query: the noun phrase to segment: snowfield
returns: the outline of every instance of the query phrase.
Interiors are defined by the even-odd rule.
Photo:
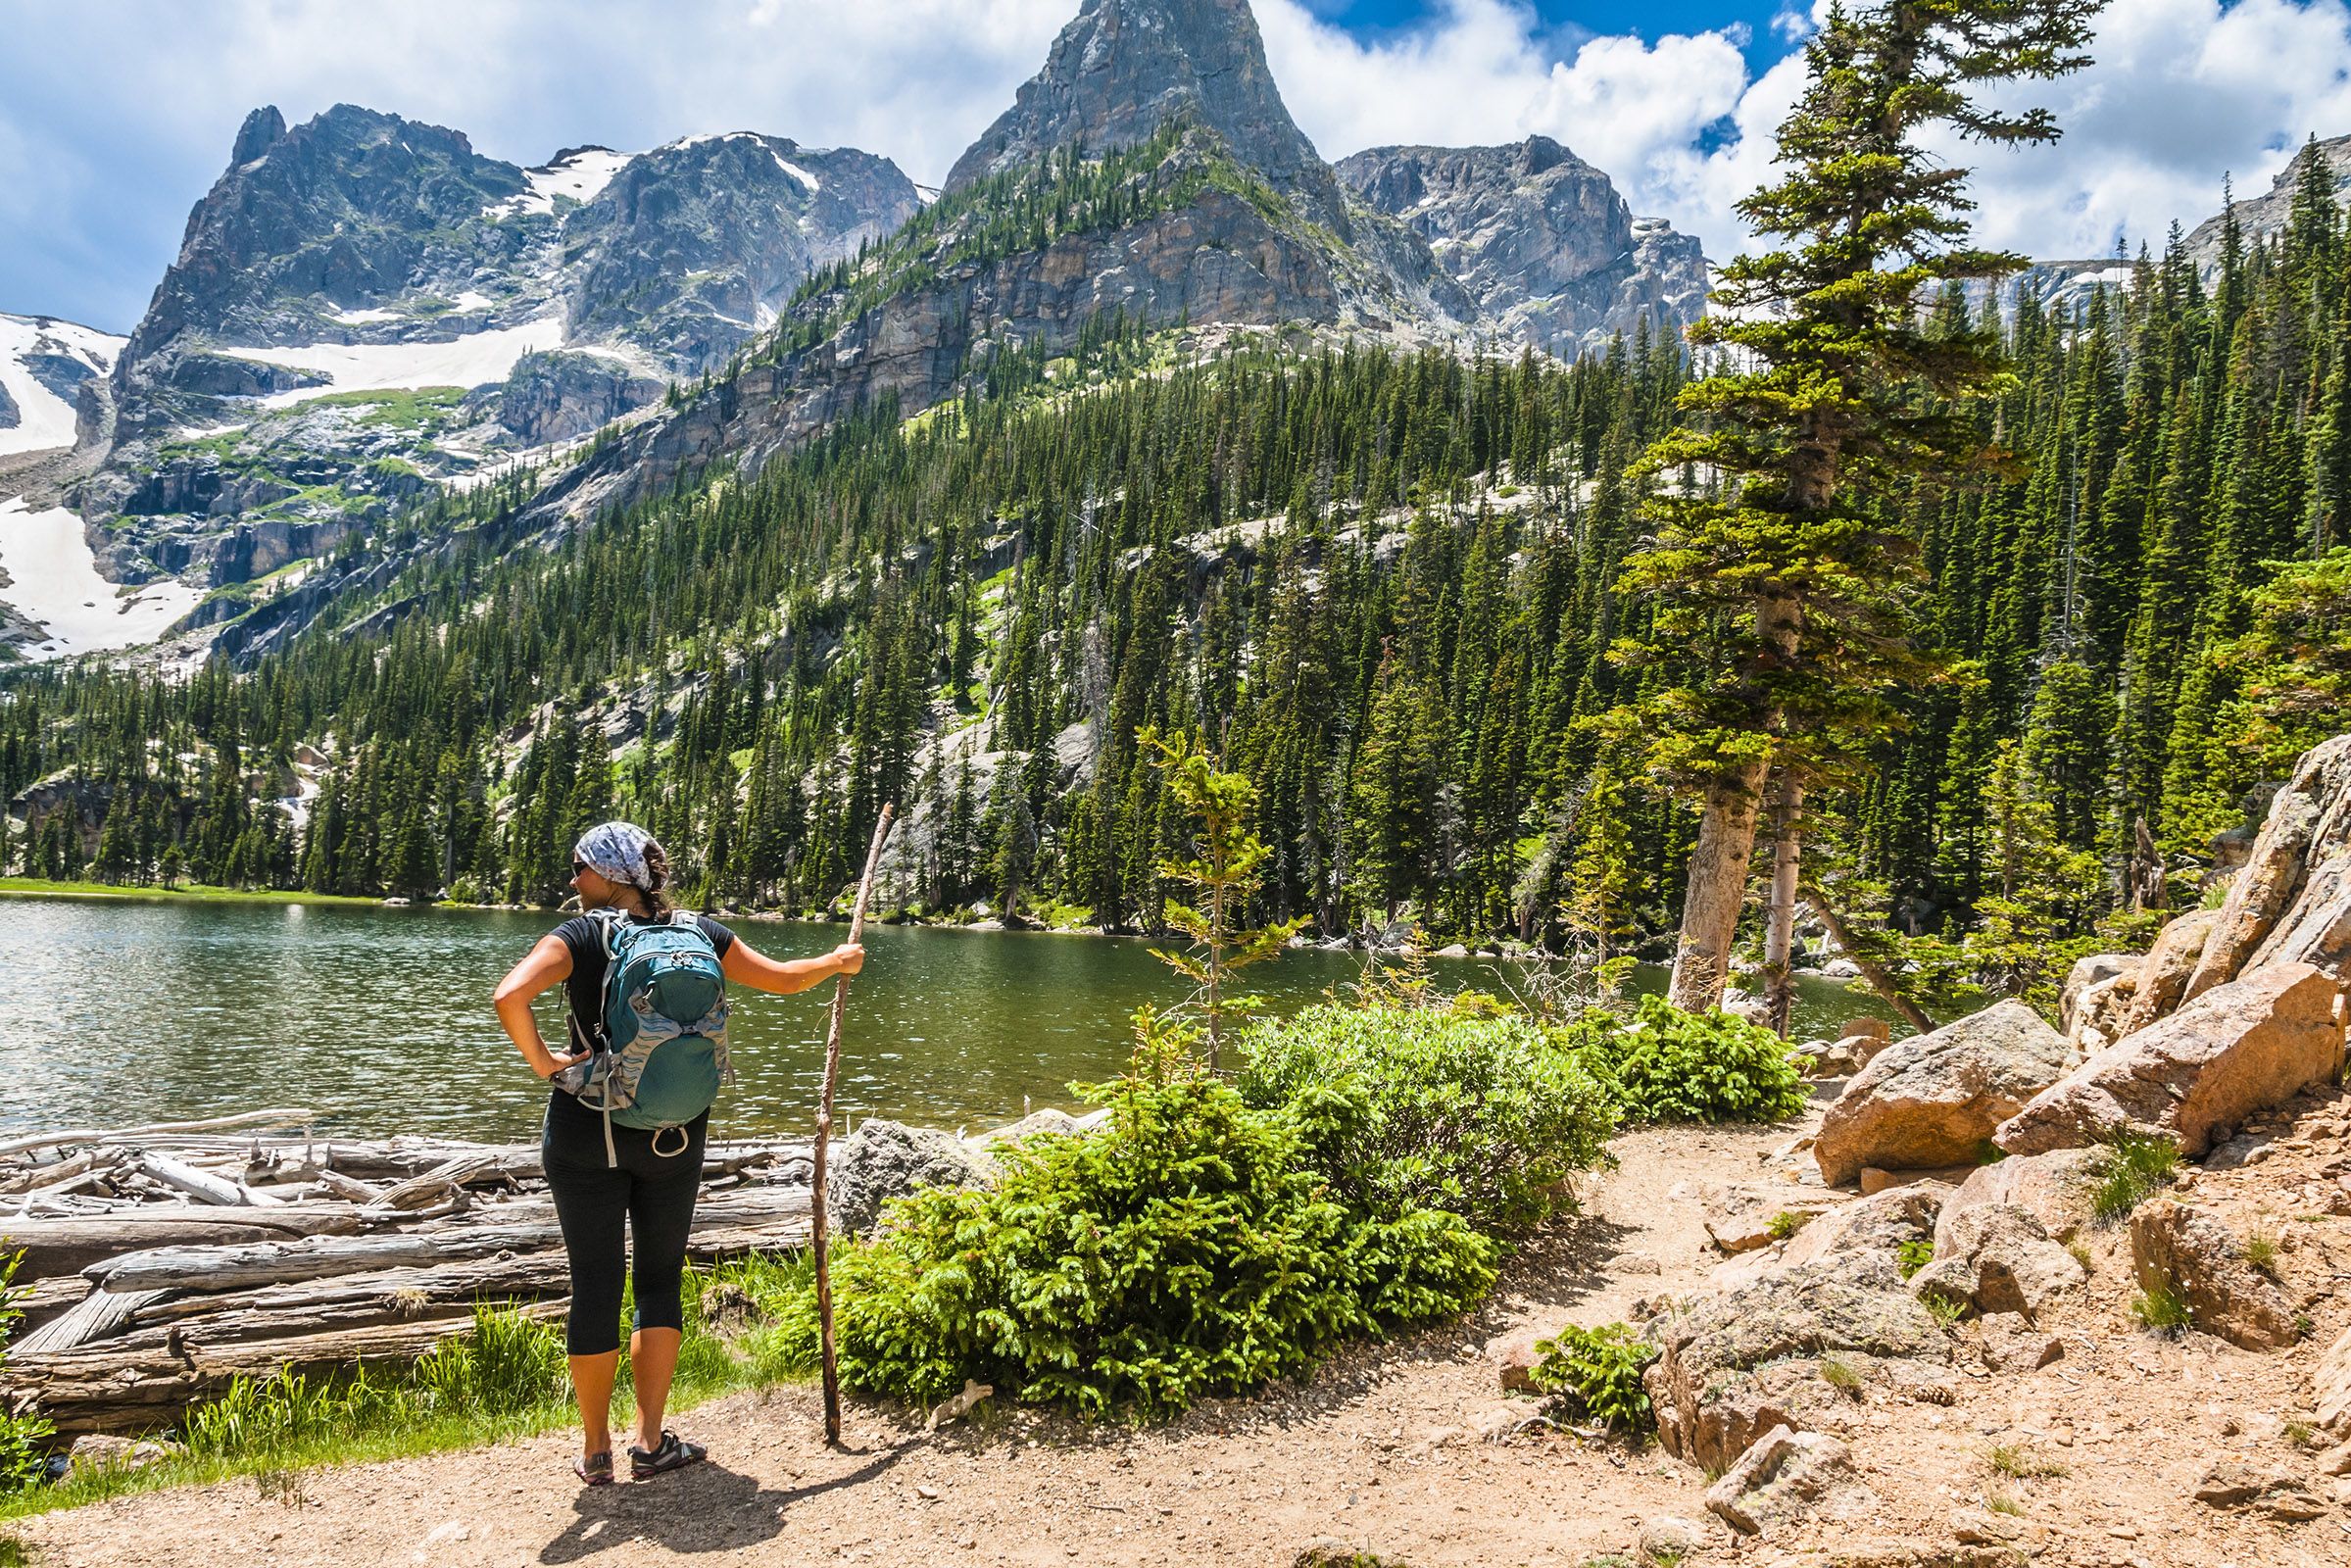
[[[99,373],[110,373],[125,339],[59,319],[0,315],[0,381],[22,415],[19,424],[0,428],[0,456],[74,445],[74,409],[71,402],[57,395],[33,376],[23,361],[31,354],[59,355],[80,361]]]
[[[770,149],[771,154],[779,168],[789,176],[804,185],[812,196],[821,188],[819,179],[808,171],[788,161]]]
[[[319,372],[329,377],[331,385],[297,389],[259,399],[260,407],[285,408],[330,392],[457,386],[470,388],[503,381],[523,354],[563,347],[564,332],[561,316],[547,316],[511,327],[479,332],[445,342],[371,345],[328,344],[268,348],[229,347],[219,351],[233,357]]]
[[[42,625],[49,639],[24,650],[31,660],[45,661],[75,654],[131,647],[153,641],[202,599],[202,590],[176,581],[157,582],[128,595],[99,574],[78,514],[62,508],[33,511],[22,498],[0,502],[0,565],[11,578],[0,599]]]
[[[583,204],[591,201],[635,155],[592,147],[539,169],[524,171],[531,189],[524,193],[485,208],[482,215],[493,219],[528,214],[553,214],[556,197],[563,196]]]

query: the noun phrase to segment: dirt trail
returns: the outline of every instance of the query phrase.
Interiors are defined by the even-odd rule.
[[[1557,1225],[1517,1260],[1488,1307],[1471,1320],[1334,1359],[1302,1386],[1209,1405],[1162,1428],[1094,1432],[1027,1412],[931,1435],[852,1404],[841,1453],[823,1448],[812,1387],[712,1402],[677,1423],[712,1447],[713,1463],[652,1483],[584,1492],[567,1475],[568,1439],[310,1474],[297,1504],[264,1499],[252,1480],[114,1501],[13,1526],[43,1562],[92,1568],[204,1568],[261,1561],[283,1565],[653,1563],[1288,1564],[1311,1542],[1334,1539],[1416,1564],[1576,1567],[1631,1551],[1643,1522],[1668,1513],[1698,1523],[1700,1546],[1688,1562],[1981,1565],[2033,1562],[2149,1568],[2299,1568],[2351,1563],[2351,1511],[2291,1525],[2212,1511],[2190,1496],[2204,1462],[2235,1446],[2282,1458],[2281,1418],[2297,1408],[2309,1362],[2343,1325],[2344,1306],[2327,1297],[2312,1346],[2292,1355],[2258,1356],[2201,1337],[2164,1344],[2118,1324],[2128,1243],[2101,1238],[2093,1300],[2067,1330],[2067,1358],[2025,1377],[1966,1376],[1951,1407],[1858,1400],[1842,1433],[1886,1508],[1867,1522],[1740,1545],[1703,1510],[1704,1475],[1665,1456],[1536,1428],[1493,1442],[1533,1408],[1499,1394],[1488,1343],[1517,1327],[1623,1318],[1638,1298],[1696,1293],[1721,1261],[1702,1229],[1702,1195],[1712,1183],[1761,1179],[1763,1155],[1791,1135],[1783,1128],[1642,1131],[1617,1141],[1618,1169],[1598,1181],[1583,1217]],[[2315,1279],[2351,1266],[2351,1219],[2297,1225],[2297,1269]],[[1953,1534],[1995,1492],[2016,1503],[2018,1540],[1978,1551]],[[1997,1442],[2063,1458],[2067,1475],[2016,1482],[1991,1475],[1984,1454]]]

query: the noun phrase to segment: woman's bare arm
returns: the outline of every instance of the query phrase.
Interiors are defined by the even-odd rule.
[[[780,994],[801,992],[838,974],[855,974],[860,971],[864,951],[859,944],[843,944],[826,956],[777,961],[756,952],[737,935],[720,962],[725,978],[758,990]]]
[[[559,937],[551,935],[542,938],[507,974],[495,990],[493,1000],[500,1020],[533,1072],[544,1079],[582,1058],[586,1052],[555,1054],[541,1038],[531,1007],[532,1000],[548,989],[568,979],[572,967],[569,950]]]

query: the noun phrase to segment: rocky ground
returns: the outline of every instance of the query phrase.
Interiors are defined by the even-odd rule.
[[[1303,1385],[1214,1405],[1162,1428],[1087,1431],[1026,1412],[978,1415],[931,1435],[888,1412],[852,1404],[844,1449],[823,1447],[812,1387],[718,1401],[680,1423],[713,1449],[704,1470],[590,1493],[571,1481],[563,1439],[312,1474],[269,1497],[251,1480],[117,1501],[12,1526],[42,1563],[91,1565],[567,1563],[601,1555],[633,1562],[1286,1563],[1330,1541],[1416,1565],[1640,1563],[1642,1544],[1688,1544],[1684,1562],[2291,1568],[2351,1561],[2351,1482],[2330,1477],[2311,1386],[2323,1350],[2351,1326],[2351,1202],[2344,1141],[2351,1098],[2330,1087],[2304,1094],[2283,1115],[2251,1124],[2174,1192],[2241,1238],[2269,1238],[2278,1291],[2307,1322],[2283,1348],[2251,1350],[2200,1332],[2165,1340],[2135,1324],[2131,1229],[2084,1227],[2085,1281],[2060,1285],[2032,1316],[2002,1312],[1944,1329],[1908,1360],[1849,1353],[1854,1387],[1800,1353],[1765,1364],[1759,1385],[1793,1367],[1801,1383],[1769,1394],[1803,1429],[1776,1483],[1716,1502],[1765,1526],[1750,1536],[1710,1510],[1707,1463],[1546,1424],[1533,1398],[1502,1394],[1496,1365],[1530,1330],[1661,1314],[1661,1323],[1698,1323],[1726,1289],[1750,1322],[1808,1266],[1866,1281],[1868,1221],[1940,1207],[1950,1187],[1900,1188],[1870,1200],[1818,1187],[1796,1148],[1810,1128],[1642,1131],[1618,1140],[1619,1168],[1592,1186],[1585,1214],[1539,1237],[1478,1318],[1340,1357]],[[1824,1211],[1788,1242],[1739,1220],[1776,1201],[1771,1213]]]

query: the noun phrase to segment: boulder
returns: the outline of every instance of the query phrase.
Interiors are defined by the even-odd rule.
[[[1948,1366],[1951,1340],[1930,1312],[1906,1293],[1889,1257],[1845,1255],[1826,1263],[1774,1272],[1752,1283],[1649,1319],[1642,1334],[1661,1350],[1642,1377],[1658,1420],[1660,1442],[1668,1452],[1709,1468],[1727,1468],[1752,1442],[1780,1425],[1801,1430],[1843,1398],[1819,1377],[1819,1357],[1834,1353],[1850,1365],[1870,1359]]]
[[[1837,1196],[1823,1190],[1770,1183],[1713,1188],[1704,1195],[1702,1224],[1718,1249],[1729,1254],[1760,1250],[1791,1233],[1788,1227],[1807,1225],[1813,1217],[1837,1203]]]
[[[2054,1242],[2067,1243],[2092,1218],[2089,1192],[2097,1156],[2088,1150],[2062,1150],[2030,1156],[2014,1156],[1976,1168],[1942,1202],[1937,1224],[1936,1251],[1953,1250],[1947,1228],[1969,1210],[1988,1204],[2018,1205],[2032,1215]]]
[[[2127,1033],[2130,1014],[2136,996],[2137,973],[2128,972],[2110,977],[2086,989],[2078,1000],[2065,1033],[2068,1045],[2077,1059],[2115,1042]]]
[[[1979,1167],[1969,1164],[1914,1170],[1887,1170],[1875,1166],[1865,1166],[1859,1174],[1858,1184],[1863,1196],[1871,1196],[1902,1187],[1930,1184],[1945,1190],[1954,1189]]]
[[[1825,1114],[1812,1151],[1825,1181],[1834,1187],[1852,1182],[1865,1164],[1889,1169],[1933,1168],[1976,1161],[1992,1131],[2066,1071],[2065,1041],[2026,1004],[2009,1000],[1939,1029],[1890,1046],[1854,1078]]]
[[[2168,1198],[2141,1204],[2131,1216],[2133,1269],[2142,1290],[2170,1289],[2187,1304],[2191,1326],[2245,1348],[2258,1350],[2287,1347],[2296,1341],[2292,1307],[2275,1283],[2251,1266],[2234,1233],[2216,1215]]]
[[[2313,1378],[2313,1407],[2316,1420],[2321,1429],[2336,1437],[2351,1440],[2351,1328],[2346,1328],[2321,1359]]]
[[[1871,1256],[1898,1261],[1898,1249],[1903,1243],[1925,1241],[1934,1235],[1945,1189],[1913,1185],[1899,1187],[1839,1205],[1808,1223],[1788,1244],[1779,1262],[1786,1269]]]
[[[2092,988],[2136,971],[2141,960],[2138,955],[2102,954],[2084,956],[2077,960],[2071,968],[2061,991],[2060,1029],[2069,1035],[2073,1032],[2076,1018],[2083,995]]]
[[[1498,1385],[1503,1392],[1520,1393],[1537,1392],[1532,1370],[1543,1359],[1537,1348],[1538,1341],[1548,1337],[1548,1332],[1529,1325],[1497,1337],[1487,1344],[1486,1354],[1496,1368]]]
[[[1770,1431],[1753,1443],[1705,1494],[1706,1508],[1741,1534],[1759,1534],[1775,1523],[1814,1511],[1837,1490],[1858,1485],[1848,1448],[1834,1438],[1782,1426]]]
[[[2235,1127],[2256,1111],[2281,1105],[2303,1089],[2333,1078],[2343,1065],[2343,1030],[2336,1016],[2338,986],[2309,963],[2270,964],[2196,998],[2172,1015],[2100,1051],[2024,1106],[1994,1134],[1994,1143],[2011,1153],[2028,1154],[2085,1146],[2124,1131],[2172,1136],[2191,1159],[2206,1152],[2216,1127]]]
[[[2175,917],[2162,928],[2150,952],[2138,965],[2131,1009],[2122,1024],[2124,1036],[2144,1028],[2176,1009],[2184,1000],[2208,939],[2220,917],[2220,910],[2196,910]]]
[[[2016,1314],[2000,1314],[1982,1319],[1979,1348],[1987,1367],[1994,1372],[2023,1373],[2037,1370],[2062,1358],[2065,1350],[2061,1337],[2031,1326]]]
[[[2316,746],[2298,760],[2291,779],[2275,797],[2243,869],[2236,873],[2184,994],[2190,1001],[2266,964],[2286,961],[2306,962],[2340,980],[2351,957],[2351,734]]]
[[[1639,1560],[1651,1563],[1672,1563],[1680,1561],[1697,1550],[1704,1531],[1697,1522],[1672,1515],[1662,1515],[1644,1522],[1637,1540],[1636,1549]]]
[[[1911,1289],[1922,1300],[1931,1296],[1964,1302],[1985,1314],[2020,1313],[2031,1319],[2086,1282],[2082,1265],[2022,1206],[1989,1202],[1966,1209],[1946,1227],[1939,1227],[1935,1258],[1911,1280]]]
[[[930,1186],[984,1185],[995,1177],[994,1163],[950,1132],[909,1127],[877,1117],[863,1122],[831,1152],[829,1227],[834,1231],[859,1233],[873,1230],[887,1201]]]

